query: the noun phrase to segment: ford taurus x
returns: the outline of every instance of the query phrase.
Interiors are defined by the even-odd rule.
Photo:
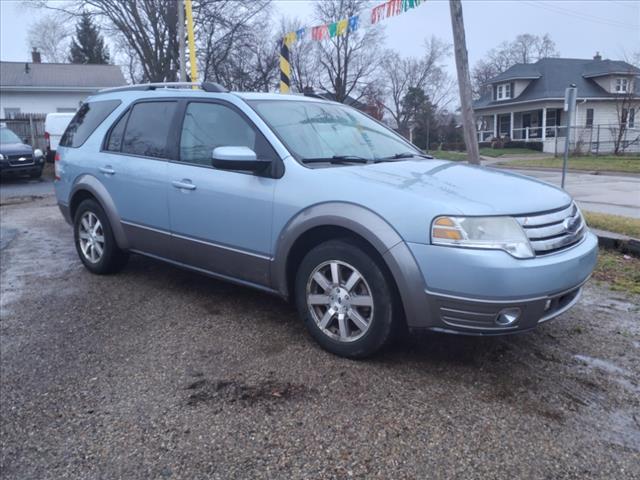
[[[430,158],[389,128],[348,106],[306,96],[228,92],[217,85],[205,83],[198,90],[181,84],[150,84],[104,91],[88,99],[74,117],[59,144],[55,163],[57,199],[62,213],[73,226],[77,253],[88,270],[99,275],[121,270],[130,253],[141,254],[228,281],[266,291],[294,301],[301,318],[319,345],[338,355],[360,358],[374,353],[388,341],[395,326],[471,335],[504,334],[529,330],[561,314],[574,305],[597,260],[597,239],[588,229],[577,205],[566,192],[542,182],[511,173]]]

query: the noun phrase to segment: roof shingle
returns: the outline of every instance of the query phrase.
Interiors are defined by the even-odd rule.
[[[537,72],[540,77],[532,80],[522,93],[515,99],[498,101],[494,101],[490,92],[474,103],[474,108],[484,108],[511,103],[550,99],[564,98],[565,90],[570,84],[575,84],[578,92],[578,98],[591,98],[616,97],[616,95],[608,92],[592,79],[600,75],[622,74],[640,75],[640,69],[622,61],[582,59],[552,58],[544,58],[533,64],[517,64],[494,78],[489,83],[512,80],[520,78],[535,78],[532,73]],[[640,87],[636,84],[636,92],[640,91]]]
[[[127,85],[119,65],[45,63],[4,62],[0,63],[0,87],[78,88],[83,89],[113,87]]]

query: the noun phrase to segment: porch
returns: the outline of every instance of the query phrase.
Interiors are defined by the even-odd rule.
[[[552,108],[544,107],[539,109],[516,111],[501,113],[483,114],[478,117],[478,142],[487,142],[495,138],[500,138],[521,141],[545,141],[546,139],[566,136],[566,128],[561,126],[563,119],[563,110],[559,108]]]

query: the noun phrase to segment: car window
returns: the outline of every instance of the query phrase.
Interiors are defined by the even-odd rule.
[[[121,151],[123,137],[126,124],[128,116],[128,111],[127,114],[123,115],[116,123],[111,129],[105,147],[106,150],[110,151],[114,151],[118,152]]]
[[[169,154],[167,147],[169,133],[177,102],[166,102],[146,102],[135,104],[130,113],[122,143],[122,152],[149,157],[168,158]]]
[[[284,142],[292,153],[299,158],[330,158],[334,156],[354,156],[373,160],[405,152],[418,152],[415,148],[391,129],[350,107],[334,103],[287,100],[277,100],[251,101],[249,103]]]
[[[78,110],[67,127],[59,143],[60,146],[77,148],[82,145],[95,130],[120,104],[120,100],[108,100],[104,101],[94,101],[83,104]]]
[[[220,104],[191,102],[186,110],[181,134],[180,151],[180,160],[187,163],[211,166],[212,152],[214,148],[221,146],[245,146],[254,150],[259,158],[270,159],[275,159],[275,153],[264,137],[241,115],[231,108]]]
[[[12,131],[9,128],[3,127],[0,130],[0,144],[10,144],[15,143],[19,144],[22,143],[21,139]]]

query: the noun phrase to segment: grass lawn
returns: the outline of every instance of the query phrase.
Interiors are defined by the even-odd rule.
[[[598,281],[603,281],[609,284],[610,288],[614,290],[628,292],[640,295],[640,259],[629,255],[625,255],[619,252],[607,250],[601,248],[599,252],[598,264],[593,274],[593,278]]]
[[[467,156],[466,152],[462,152],[441,150],[435,150],[428,153],[438,159],[450,160],[455,161],[467,161]]]
[[[506,148],[502,149],[480,148],[480,155],[495,158],[507,155],[517,155],[538,154],[542,152],[521,148]],[[456,161],[467,161],[467,156],[466,152],[439,150],[429,151],[429,154],[437,158]]]
[[[640,156],[580,156],[576,157],[570,157],[568,161],[568,168],[576,170],[599,171],[612,171],[630,173],[640,173]],[[521,159],[497,164],[512,167],[527,167],[562,168],[562,158],[552,158],[530,159]]]
[[[588,211],[583,211],[583,213],[589,226],[595,228],[621,234],[637,238],[640,238],[640,219]]]
[[[498,149],[488,148],[480,148],[480,155],[495,158],[501,157],[503,156],[518,155],[541,154],[542,152],[535,150],[523,148],[504,148]]]

